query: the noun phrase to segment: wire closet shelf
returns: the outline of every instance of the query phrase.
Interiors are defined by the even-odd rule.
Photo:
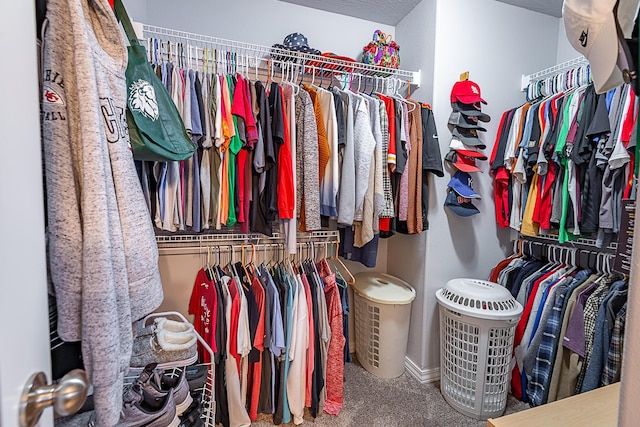
[[[375,66],[336,58],[291,51],[284,49],[192,33],[145,24],[137,24],[142,26],[142,34],[145,39],[153,38],[174,43],[182,43],[187,45],[187,55],[195,54],[194,60],[203,61],[203,48],[215,49],[213,61],[217,64],[227,64],[231,61],[248,69],[252,67],[263,71],[269,69],[272,65],[281,67],[289,72],[289,68],[298,69],[301,74],[308,74],[336,76],[342,75],[363,78],[382,79],[386,82],[392,81],[397,84],[406,84],[420,87],[421,71],[413,71]]]
[[[589,65],[588,60],[583,56],[581,56],[564,62],[534,73],[529,75],[523,75],[521,82],[521,90],[525,91],[530,83],[550,77],[564,72],[573,69]]]

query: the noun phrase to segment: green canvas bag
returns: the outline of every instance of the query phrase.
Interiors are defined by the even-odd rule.
[[[130,44],[128,48],[128,63],[126,71],[127,97],[127,122],[134,159],[138,160],[159,161],[175,161],[188,159],[192,156],[197,147],[191,140],[186,131],[181,117],[170,95],[148,62],[145,48],[140,44],[121,0],[115,0],[115,11],[117,18],[121,22]]]

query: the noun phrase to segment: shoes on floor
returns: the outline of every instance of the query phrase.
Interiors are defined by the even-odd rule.
[[[185,370],[182,370],[178,376],[169,376],[163,371],[157,368],[157,364],[153,363],[146,366],[143,371],[135,381],[141,385],[144,392],[145,398],[145,402],[152,407],[159,408],[164,400],[169,390],[173,390],[174,400],[176,404],[176,411],[179,416],[183,414],[190,406],[193,400],[191,396],[188,383],[185,374]]]
[[[145,366],[151,363],[157,363],[157,368],[164,369],[179,367],[184,367],[192,364],[197,361],[197,335],[190,324],[191,328],[186,327],[184,330],[178,330],[176,325],[165,323],[160,323],[164,326],[169,326],[170,330],[159,327],[158,322],[151,326],[143,328],[134,339],[130,363],[130,367],[133,372],[143,370]]]
[[[147,395],[139,383],[135,383],[126,388],[123,397],[123,407],[118,427],[178,427],[180,421],[177,415],[173,391],[171,388],[164,397],[159,408],[152,407],[148,402],[154,399]]]

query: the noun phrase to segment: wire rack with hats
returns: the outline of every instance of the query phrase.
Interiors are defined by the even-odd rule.
[[[464,73],[458,82],[453,85],[450,98],[452,109],[448,123],[448,127],[452,134],[449,151],[445,156],[445,161],[452,167],[454,172],[449,182],[444,206],[460,217],[469,217],[481,212],[473,205],[472,201],[482,197],[472,189],[472,173],[483,172],[475,162],[487,160],[487,156],[481,151],[485,149],[486,145],[479,137],[479,132],[487,132],[482,123],[490,122],[490,116],[482,111],[482,104],[488,104],[482,97],[480,86],[475,82],[468,79],[468,73]]]
[[[202,64],[207,65],[216,72],[233,72],[238,70],[271,76],[277,73],[283,78],[294,79],[294,74],[298,80],[315,76],[322,78],[340,77],[341,82],[347,80],[352,85],[362,85],[362,80],[380,90],[398,90],[400,86],[420,86],[421,72],[390,68],[367,64],[329,52],[322,53],[318,50],[310,47],[307,39],[302,33],[291,33],[282,42],[269,46],[249,43],[176,30],[145,24],[135,23],[133,27],[142,28],[142,35],[147,39],[149,56],[152,60],[167,57],[172,57],[189,64]]]

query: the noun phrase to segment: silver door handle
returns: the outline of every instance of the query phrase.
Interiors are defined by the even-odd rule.
[[[49,385],[45,373],[41,372],[32,375],[24,389],[20,400],[19,411],[19,427],[31,427],[37,424],[44,409],[50,406],[54,406],[54,410],[58,415],[65,416],[70,415],[78,411],[83,405],[87,395],[89,383],[87,375],[85,371],[80,369],[75,369],[66,374],[58,383]]]

